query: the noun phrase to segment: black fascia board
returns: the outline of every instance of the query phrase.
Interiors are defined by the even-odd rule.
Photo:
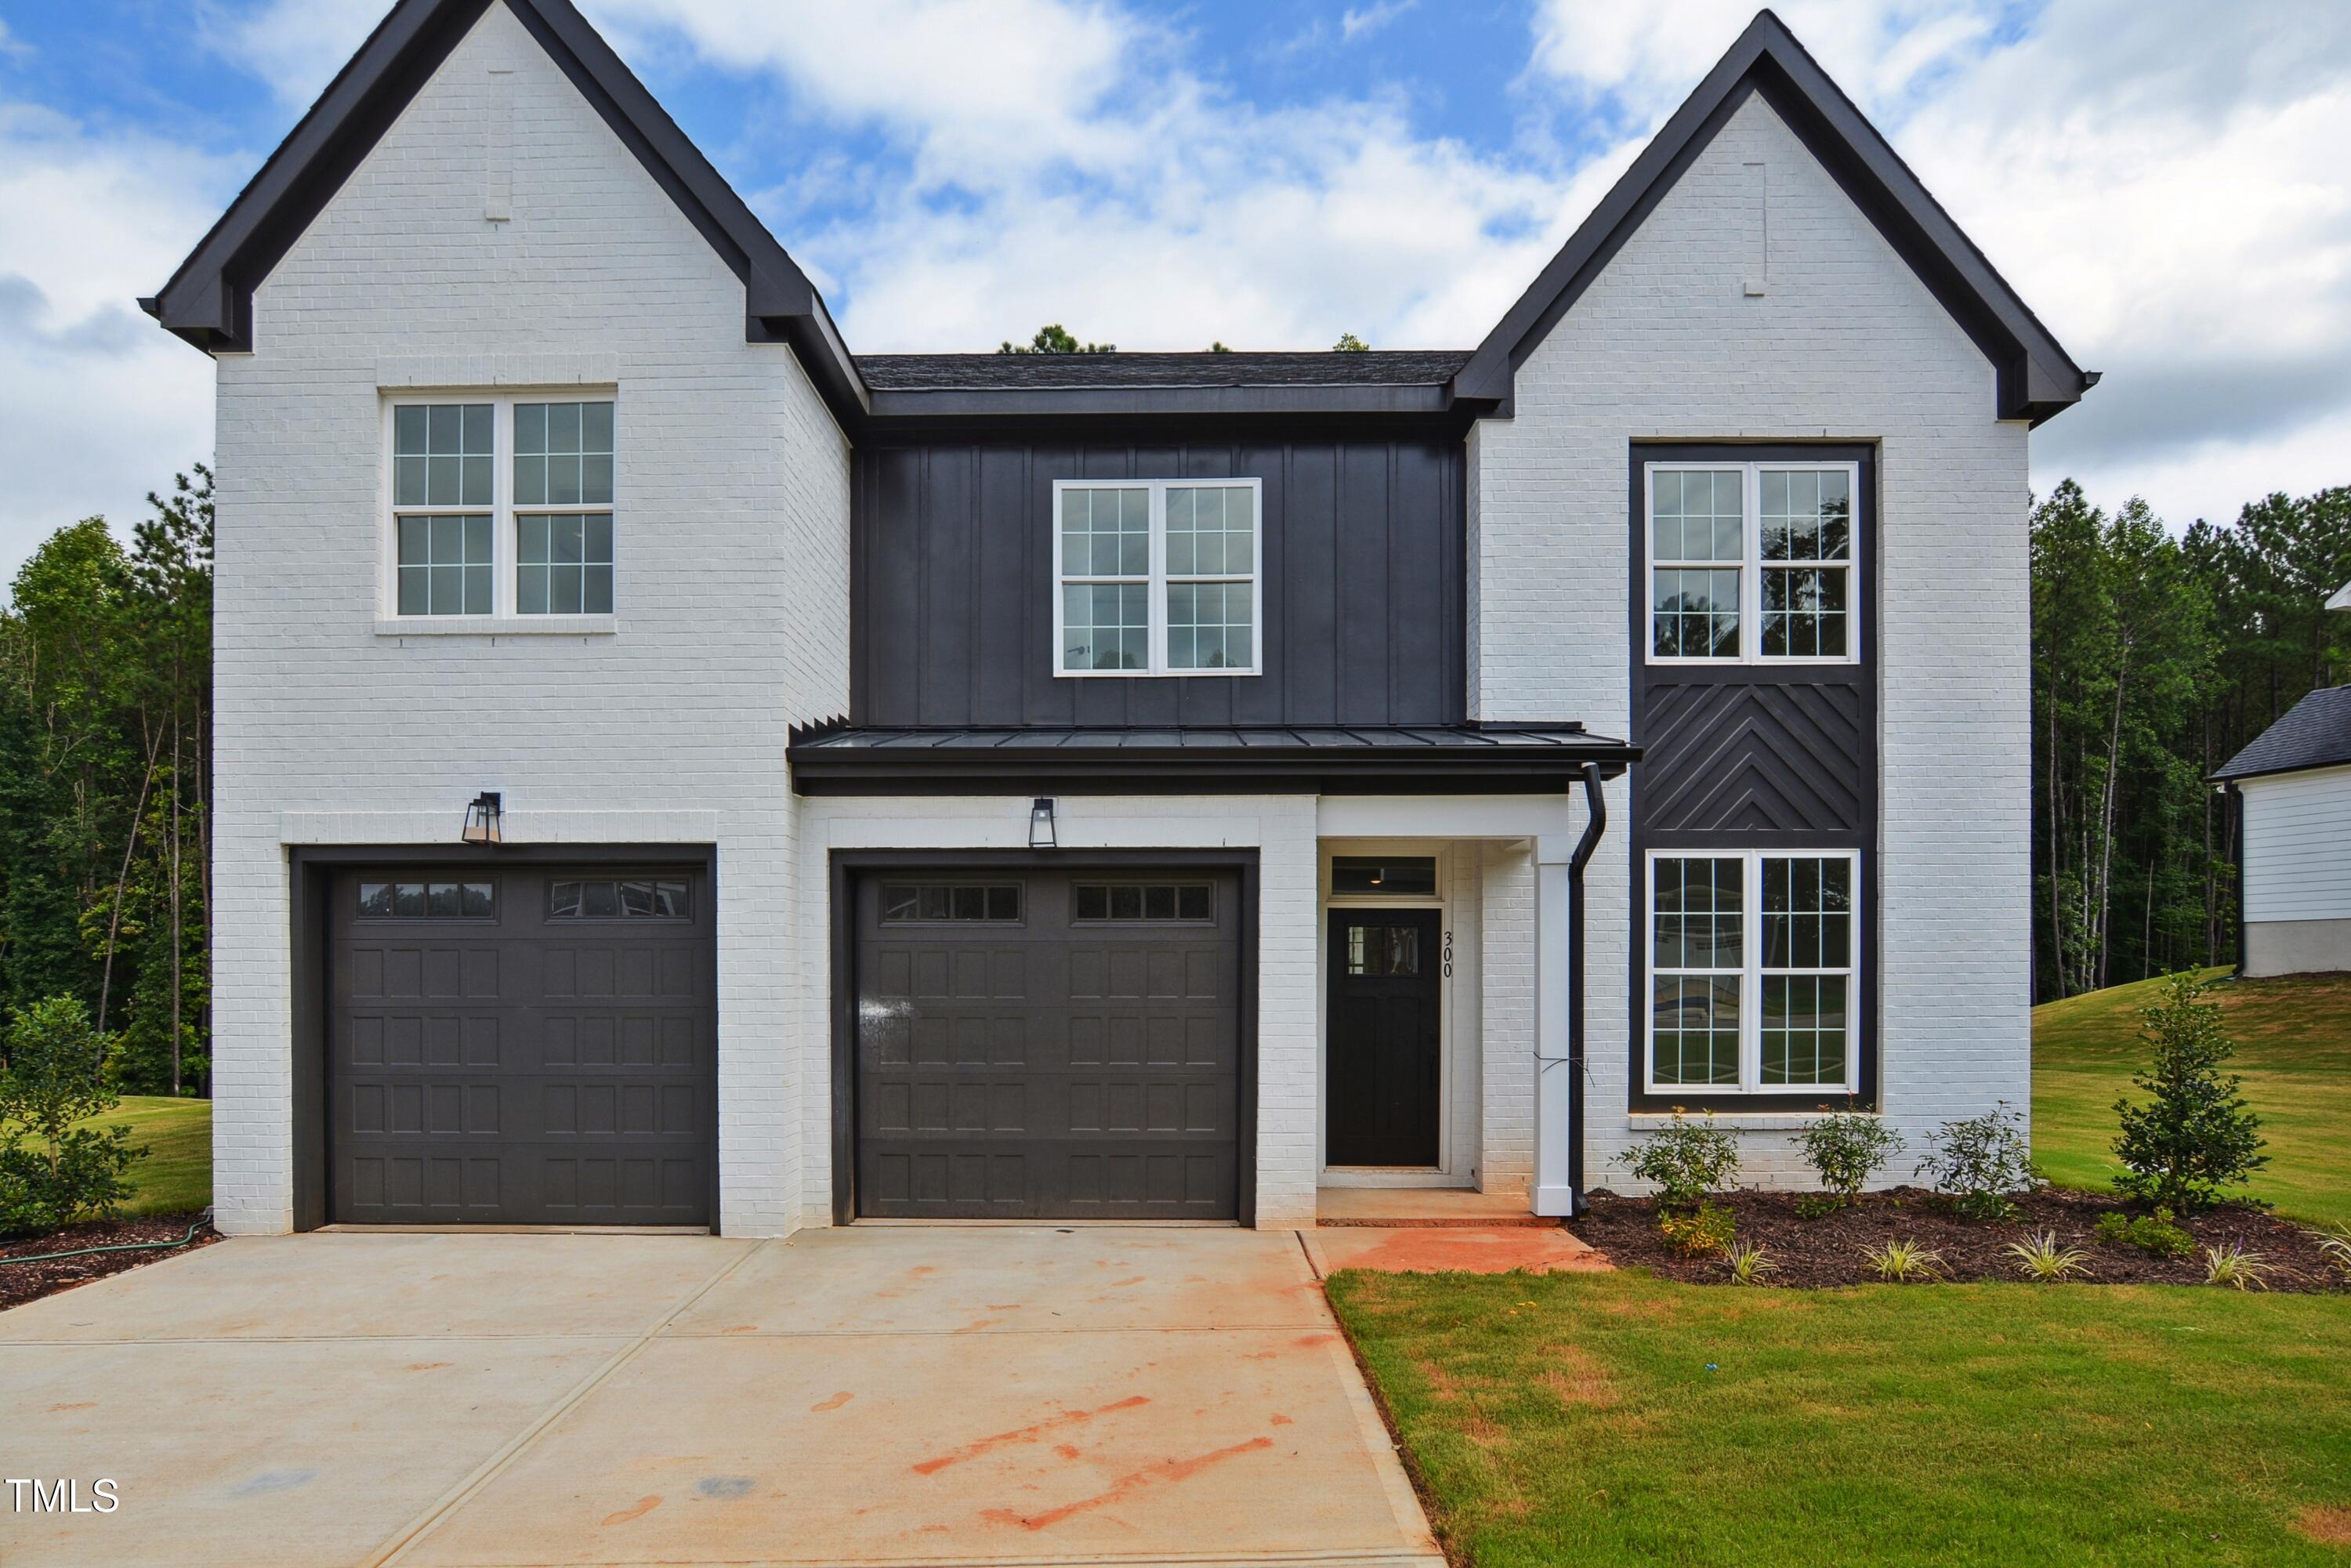
[[[2077,401],[2097,376],[2082,371],[1874,127],[1772,12],[1761,10],[1503,318],[1453,381],[1457,396],[1489,401],[1507,413],[1516,370],[1625,244],[1750,92],[1761,92],[1995,366],[1997,417],[2040,423]]]
[[[139,303],[165,328],[206,352],[248,351],[252,347],[251,296],[463,37],[493,4],[505,4],[746,287],[746,340],[789,342],[833,412],[845,423],[866,409],[866,390],[813,284],[569,0],[400,0],[160,291]]]

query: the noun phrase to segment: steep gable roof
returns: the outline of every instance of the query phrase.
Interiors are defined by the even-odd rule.
[[[838,415],[864,407],[865,392],[820,295],[808,277],[569,0],[400,0],[156,296],[140,302],[165,328],[210,353],[252,348],[252,295],[464,37],[494,3],[506,5],[745,285],[747,335],[754,340],[788,340]]]
[[[2097,375],[2081,371],[1881,136],[1772,12],[1761,11],[1486,339],[1452,383],[1456,397],[1509,404],[1515,371],[1605,266],[1750,94],[1759,94],[1776,110],[1991,360],[1997,373],[1998,417],[2042,421],[2076,402]]]

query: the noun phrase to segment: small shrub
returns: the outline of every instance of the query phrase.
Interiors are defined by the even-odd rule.
[[[1694,1124],[1676,1107],[1669,1124],[1646,1135],[1630,1166],[1633,1175],[1656,1186],[1660,1209],[1690,1209],[1712,1194],[1726,1189],[1734,1180],[1740,1162],[1733,1136],[1714,1127],[1711,1113]]]
[[[2251,1289],[2268,1290],[2267,1280],[2276,1270],[2262,1254],[2246,1250],[2241,1242],[2231,1242],[2227,1246],[2205,1249],[2206,1281],[2210,1285],[2231,1287],[2241,1291]]]
[[[2130,1244],[2161,1259],[2187,1257],[2194,1249],[2193,1236],[2175,1223],[2175,1214],[2169,1207],[2158,1206],[2151,1216],[2129,1217],[2114,1210],[2101,1215],[2095,1226],[2095,1239],[2103,1245]]]
[[[1767,1256],[1765,1246],[1759,1242],[1739,1242],[1729,1247],[1725,1256],[1731,1281],[1735,1284],[1749,1286],[1761,1285],[1764,1275],[1778,1271],[1779,1264]]]
[[[1849,1108],[1846,1112],[1825,1116],[1809,1125],[1792,1140],[1803,1152],[1825,1192],[1835,1199],[1823,1213],[1856,1200],[1871,1177],[1905,1147],[1901,1135],[1877,1116]]]
[[[1923,1246],[1914,1239],[1889,1240],[1879,1249],[1865,1249],[1865,1256],[1882,1281],[1905,1283],[1944,1277],[1944,1262],[1938,1251]]]
[[[1735,1231],[1735,1217],[1730,1210],[1703,1201],[1692,1211],[1669,1211],[1660,1216],[1660,1232],[1668,1244],[1687,1257],[1723,1255],[1730,1248]]]
[[[2326,1230],[2311,1232],[2314,1240],[2329,1265],[2344,1275],[2346,1282],[2351,1282],[2351,1224],[2339,1224]]]
[[[1798,1198],[1794,1207],[1797,1218],[1808,1220],[1820,1218],[1841,1211],[1846,1206],[1843,1199],[1829,1194],[1809,1194]]]
[[[2053,1230],[2045,1231],[2024,1241],[2010,1243],[2004,1250],[2015,1260],[2020,1272],[2037,1282],[2053,1282],[2090,1275],[2086,1255],[2078,1249],[2059,1246]]]
[[[120,1098],[104,1079],[108,1042],[92,1029],[80,1001],[56,996],[15,1012],[6,1031],[6,1061],[0,1071],[0,1234],[39,1233],[88,1216],[110,1217],[133,1189],[123,1175],[147,1150],[131,1147],[126,1127],[101,1132],[75,1124],[117,1105]]]
[[[2144,1107],[2125,1097],[2116,1103],[2122,1127],[2112,1147],[2126,1169],[2115,1185],[2127,1195],[2191,1212],[2220,1201],[2224,1190],[2267,1164],[2258,1117],[2238,1092],[2242,1080],[2220,1070],[2235,1053],[2219,1007],[2201,999],[2209,987],[2185,971],[2168,977],[2160,1002],[2144,1009],[2140,1038],[2153,1051],[2149,1065],[2134,1074],[2134,1084],[2151,1098]]]
[[[2031,1159],[2024,1116],[2003,1102],[1983,1115],[1944,1123],[1936,1135],[1934,1151],[1919,1167],[1960,1215],[1972,1219],[1991,1220],[2011,1218],[2015,1212],[2012,1195],[2038,1187],[2045,1179]]]

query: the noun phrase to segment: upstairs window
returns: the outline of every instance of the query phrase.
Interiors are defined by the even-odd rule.
[[[392,612],[396,616],[488,617],[611,613],[614,607],[614,402],[610,400],[498,399],[398,402],[392,406]]]
[[[1062,674],[1249,674],[1260,669],[1261,487],[1257,480],[1057,482],[1054,487],[1057,673]]]
[[[1751,463],[1748,464],[1651,464],[1646,473],[1651,663],[1851,662],[1858,656],[1856,464]]]

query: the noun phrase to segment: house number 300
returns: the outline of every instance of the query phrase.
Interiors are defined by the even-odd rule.
[[[1447,930],[1443,933],[1442,956],[1442,974],[1444,977],[1451,977],[1453,971],[1453,934]]]

